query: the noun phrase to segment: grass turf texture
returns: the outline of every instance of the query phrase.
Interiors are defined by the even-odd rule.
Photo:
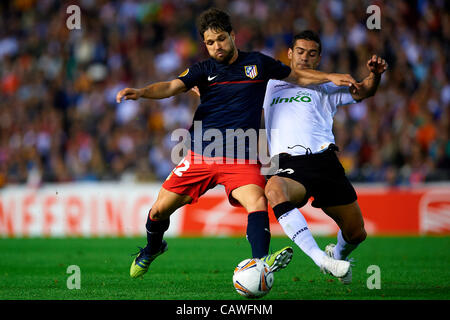
[[[129,278],[129,268],[133,258],[130,254],[137,251],[136,246],[145,244],[143,239],[116,238],[84,239],[71,238],[67,239],[0,239],[0,300],[17,299],[76,299],[102,300],[107,299],[221,300],[226,299],[246,300],[235,292],[232,283],[232,276],[235,266],[250,255],[250,246],[244,238],[168,238],[169,250],[154,261],[144,278],[134,279]],[[450,237],[370,237],[351,255],[357,260],[353,270],[353,284],[345,286],[329,275],[322,274],[319,269],[298,247],[294,247],[294,257],[287,268],[275,274],[274,286],[269,294],[261,299],[271,300],[314,299],[361,299],[366,300],[381,299],[385,300],[396,299],[450,299]],[[70,275],[66,272],[69,265],[78,265],[81,271],[81,289],[67,289],[67,280]],[[370,265],[379,265],[381,273],[381,289],[367,289],[367,279],[373,274],[366,271]],[[273,251],[292,243],[288,238],[272,238],[271,247]],[[335,242],[335,238],[316,237],[320,248],[331,242]]]

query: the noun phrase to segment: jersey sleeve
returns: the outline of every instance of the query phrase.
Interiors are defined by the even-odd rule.
[[[199,85],[201,81],[205,78],[204,66],[200,63],[197,63],[188,68],[179,75],[178,78],[179,79],[183,81],[187,89],[188,90],[195,86]]]
[[[263,104],[263,109],[265,110],[269,109],[270,103],[272,98],[273,90],[274,85],[279,82],[276,80],[269,80],[266,86],[266,91]]]
[[[349,87],[345,86],[338,86],[331,82],[323,84],[323,87],[328,97],[330,104],[336,107],[340,105],[346,105],[356,103],[358,102],[354,99],[349,91]]]
[[[264,75],[267,80],[274,79],[281,80],[288,77],[291,71],[291,68],[280,61],[261,53],[260,52],[263,67],[264,69]]]

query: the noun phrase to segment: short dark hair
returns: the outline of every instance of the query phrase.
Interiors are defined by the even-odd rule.
[[[300,39],[307,40],[308,40],[316,42],[318,44],[319,52],[319,56],[321,53],[321,41],[319,35],[315,32],[311,30],[306,30],[299,33],[294,36],[291,44],[291,48],[293,49],[297,40],[302,40]]]
[[[201,13],[197,23],[198,25],[198,30],[202,39],[204,39],[204,32],[209,29],[216,31],[225,31],[229,34],[233,29],[230,21],[230,17],[227,13],[216,8],[211,8]]]

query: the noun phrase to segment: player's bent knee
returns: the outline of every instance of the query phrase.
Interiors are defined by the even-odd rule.
[[[164,216],[158,211],[154,208],[153,207],[149,215],[149,216],[151,220],[162,220],[162,216]]]
[[[284,199],[283,194],[279,192],[279,190],[270,189],[266,191],[266,196],[270,205],[273,207],[280,203],[287,201],[285,200]]]
[[[275,177],[270,178],[266,185],[265,190],[265,195],[267,198],[269,202],[272,207],[280,203],[284,202],[288,200],[283,189],[283,183],[279,177],[273,176]]]
[[[171,213],[170,213],[166,210],[162,210],[162,208],[157,205],[154,205],[151,210],[150,213],[150,219],[153,220],[165,220],[169,218]]]

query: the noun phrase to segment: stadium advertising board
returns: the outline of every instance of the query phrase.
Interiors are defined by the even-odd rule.
[[[101,184],[84,183],[80,184],[47,185],[37,189],[22,187],[7,187],[0,191],[0,237],[25,237],[32,236],[55,237],[78,236],[86,237],[107,236],[138,236],[145,235],[145,223],[148,212],[156,198],[160,186],[156,184]],[[450,234],[450,185],[401,189],[392,189],[381,187],[372,187],[356,186],[359,202],[364,216],[367,233],[374,235],[389,235]],[[198,203],[185,206],[173,214],[167,236],[240,236],[246,233],[247,213],[241,208],[231,207],[222,188],[216,188],[201,197]],[[312,207],[311,200],[301,210],[307,220],[312,232],[319,235],[331,235],[337,232],[337,225],[319,209]],[[271,212],[270,217],[272,235],[285,235]]]

